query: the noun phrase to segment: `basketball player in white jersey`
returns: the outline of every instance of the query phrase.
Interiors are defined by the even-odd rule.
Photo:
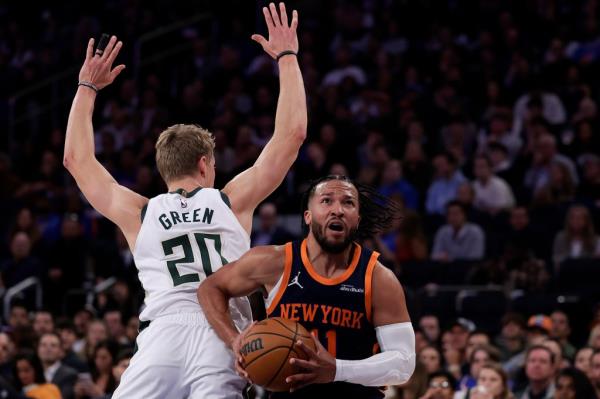
[[[64,156],[64,163],[87,199],[96,210],[119,226],[126,238],[139,270],[139,278],[146,292],[145,307],[140,316],[142,330],[137,340],[138,349],[113,396],[117,399],[154,398],[239,398],[246,382],[235,373],[233,355],[209,326],[197,301],[196,290],[200,282],[221,266],[237,259],[249,249],[251,225],[254,210],[282,181],[294,161],[306,135],[307,115],[303,81],[297,60],[298,42],[296,32],[298,17],[295,10],[289,24],[284,4],[280,2],[279,11],[273,3],[263,9],[269,33],[269,40],[259,35],[251,36],[279,65],[280,92],[273,135],[252,167],[238,175],[220,191],[212,188],[215,180],[214,139],[208,131],[193,125],[174,125],[162,132],[156,144],[157,167],[170,192],[148,199],[118,184],[95,157],[92,115],[97,91],[110,84],[123,69],[123,65],[111,67],[122,45],[113,35],[105,50],[94,53],[94,40],[89,42],[85,61],[79,75],[79,87],[69,115]],[[245,328],[251,318],[249,303],[244,299],[231,304],[230,311],[239,329]]]

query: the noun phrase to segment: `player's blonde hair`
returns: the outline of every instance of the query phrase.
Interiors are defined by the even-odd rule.
[[[165,182],[169,182],[175,179],[196,173],[198,160],[203,156],[212,159],[215,146],[214,136],[207,130],[197,125],[183,124],[176,124],[168,128],[161,133],[155,145],[156,151],[156,162],[158,170]]]

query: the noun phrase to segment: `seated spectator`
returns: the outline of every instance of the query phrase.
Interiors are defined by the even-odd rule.
[[[435,238],[431,256],[433,260],[442,261],[467,260],[477,260],[483,257],[485,250],[485,237],[481,228],[474,224],[467,222],[464,207],[456,201],[450,201],[447,206],[447,224],[441,227],[437,232]]]
[[[16,387],[24,393],[26,397],[36,399],[62,399],[61,394],[57,386],[51,383],[46,382],[40,361],[35,354],[28,352],[23,352],[16,355],[14,361],[14,370]]]
[[[97,344],[103,341],[108,339],[108,333],[107,328],[104,322],[100,320],[93,320],[88,326],[83,349],[83,357],[89,361],[87,362],[92,362],[94,358],[95,350]]]
[[[575,355],[574,366],[576,368],[582,372],[587,376],[591,375],[590,374],[591,368],[591,359],[594,349],[588,346],[586,346],[579,349]]]
[[[442,369],[442,355],[436,347],[428,345],[423,348],[418,354],[417,358],[419,363],[423,365],[427,373],[430,374],[438,371]]]
[[[27,233],[23,232],[17,232],[12,238],[10,245],[11,258],[7,260],[0,266],[0,270],[4,287],[9,288],[30,277],[40,278],[42,272],[43,266],[39,259],[31,254],[31,241]],[[33,298],[28,296],[28,300],[33,304]]]
[[[400,194],[404,202],[405,206],[413,210],[417,210],[419,198],[418,193],[414,187],[403,177],[402,164],[400,160],[396,159],[390,159],[384,167],[381,183],[378,189],[379,193],[384,196],[389,197],[395,194]]]
[[[32,326],[34,331],[39,338],[44,334],[49,333],[54,331],[54,320],[52,315],[49,311],[41,310],[35,313]]]
[[[592,383],[595,390],[596,396],[600,398],[600,350],[595,349],[592,355],[590,365],[590,369],[589,378]]]
[[[505,147],[509,156],[509,159],[514,160],[516,157],[523,143],[519,136],[512,133],[510,129],[510,121],[508,115],[502,112],[499,112],[491,116],[487,130],[481,129],[478,136],[478,153],[485,153],[490,149],[489,145],[493,143],[498,143]]]
[[[401,220],[394,238],[394,245],[395,261],[402,265],[403,262],[412,261],[422,261],[427,259],[428,255],[427,240],[424,233],[420,217],[414,212],[406,211],[402,220]]]
[[[403,174],[407,181],[413,185],[417,190],[421,201],[425,198],[429,183],[431,179],[432,171],[431,165],[426,156],[421,143],[411,139],[406,145],[403,161]]]
[[[499,354],[496,349],[489,345],[479,345],[472,350],[467,358],[469,367],[468,374],[464,375],[459,384],[459,389],[464,392],[467,392],[477,385],[481,370],[484,365],[490,362],[499,362]]]
[[[554,355],[550,349],[542,345],[533,345],[527,350],[525,358],[525,372],[527,380],[527,384],[525,388],[521,393],[516,396],[520,399],[532,399],[536,398],[547,399],[553,399],[555,391],[554,378],[554,369],[555,360]]]
[[[560,345],[561,344],[564,355],[567,359],[573,360],[575,356],[576,349],[569,341],[569,337],[571,333],[571,328],[569,318],[565,312],[561,310],[556,310],[551,313],[552,325],[551,337],[559,341]]]
[[[506,313],[502,318],[501,322],[502,328],[500,334],[496,337],[495,342],[500,351],[501,362],[506,361],[523,350],[525,342],[525,319],[518,313]]]
[[[524,184],[532,193],[536,193],[550,181],[550,167],[555,162],[559,162],[565,166],[572,181],[576,184],[578,183],[578,178],[573,161],[563,155],[558,153],[556,146],[556,140],[552,135],[544,134],[537,139],[535,145],[532,164],[526,173],[525,177]]]
[[[569,208],[565,222],[564,230],[558,233],[554,241],[553,250],[553,259],[557,267],[564,260],[570,258],[594,258],[600,256],[600,237],[596,235],[593,223],[587,207],[576,205]]]
[[[542,206],[557,206],[571,202],[575,196],[575,184],[565,164],[555,161],[549,167],[549,176],[548,180],[534,195],[533,205],[537,207]]]
[[[465,356],[467,359],[471,357],[473,350],[481,346],[491,346],[490,338],[488,334],[481,330],[475,330],[469,333],[465,349]],[[497,353],[497,357],[499,357],[499,353]]]
[[[474,206],[480,210],[494,215],[501,211],[510,209],[514,206],[515,200],[511,189],[504,180],[494,175],[491,168],[491,163],[488,158],[481,156],[477,156],[474,162],[474,174],[476,179],[473,183],[475,194]]]
[[[454,377],[449,373],[445,371],[439,371],[429,375],[428,384],[428,389],[424,395],[419,399],[450,399],[454,398],[456,381]]]
[[[37,354],[42,364],[46,381],[50,382],[57,386],[61,393],[62,397],[66,399],[73,398],[74,394],[73,388],[77,378],[77,370],[74,369],[62,363],[62,359],[64,355],[62,348],[62,344],[59,335],[53,332],[49,332],[41,335],[37,348]]]
[[[547,241],[543,239],[543,232],[537,231],[531,223],[528,209],[523,206],[517,206],[511,210],[510,214],[508,231],[505,233],[503,243],[503,256],[509,263],[514,260],[521,260],[530,257],[531,255],[539,257],[543,256],[543,249],[546,245]]]
[[[508,375],[502,368],[500,364],[493,362],[487,362],[482,365],[479,371],[476,385],[466,391],[462,391],[462,395],[458,395],[453,399],[514,399],[514,396],[511,391],[509,386]]]
[[[440,327],[439,320],[437,316],[432,314],[426,314],[420,317],[419,323],[419,327],[425,336],[428,342],[432,345],[436,345],[439,341],[441,332]]]
[[[456,198],[456,195],[459,185],[466,180],[462,173],[458,169],[456,158],[449,153],[441,153],[434,158],[433,163],[435,170],[435,176],[427,192],[426,207],[427,213],[441,215],[445,214],[447,204]]]
[[[113,363],[115,363],[119,347],[115,341],[105,340],[97,344],[93,355],[92,370],[92,380],[78,381],[75,385],[75,397],[80,398],[89,396],[94,398],[113,393],[117,385],[113,371]]]
[[[556,386],[556,393],[554,399],[561,399],[565,398],[574,399],[597,399],[596,393],[590,381],[584,373],[575,368],[566,368],[561,370],[557,377],[555,382]]]
[[[578,158],[583,170],[582,181],[578,188],[578,198],[579,198],[587,203],[594,204],[596,209],[600,208],[600,156],[593,154],[584,154]]]
[[[293,235],[284,228],[278,225],[278,219],[277,208],[274,203],[266,202],[261,205],[258,212],[259,222],[256,228],[252,231],[251,238],[252,246],[265,245],[282,245],[294,239]]]
[[[76,370],[80,373],[87,372],[89,371],[87,364],[83,362],[81,358],[77,355],[73,349],[74,345],[77,340],[76,330],[74,324],[68,319],[57,320],[56,331],[60,337],[63,353],[62,363]]]

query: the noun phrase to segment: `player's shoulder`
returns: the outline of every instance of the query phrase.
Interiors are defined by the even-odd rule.
[[[391,289],[400,287],[400,282],[394,272],[379,261],[377,261],[373,270],[373,284],[377,285],[377,289],[382,288],[384,289],[391,288]]]

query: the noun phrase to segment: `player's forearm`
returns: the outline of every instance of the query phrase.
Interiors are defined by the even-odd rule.
[[[64,159],[64,164],[67,169],[76,168],[78,164],[94,158],[95,154],[93,131],[92,118],[96,93],[88,87],[79,86],[70,111],[67,127],[65,144]]]
[[[336,360],[336,373],[334,381],[342,381],[369,386],[399,385],[407,381],[414,371],[416,361],[414,332],[410,321],[383,326],[376,328],[378,340],[383,352],[362,360]]]
[[[224,292],[214,285],[211,280],[205,280],[199,287],[197,293],[199,302],[207,319],[223,342],[224,342],[230,347],[239,333],[234,324],[231,318],[228,305],[229,298]]]
[[[297,57],[292,55],[288,55],[281,58],[278,63],[279,67],[280,92],[278,100],[275,122],[274,139],[283,138],[289,143],[295,142],[289,138],[297,138],[301,143],[306,136],[307,122],[307,116],[306,95],[302,75],[298,63]]]

